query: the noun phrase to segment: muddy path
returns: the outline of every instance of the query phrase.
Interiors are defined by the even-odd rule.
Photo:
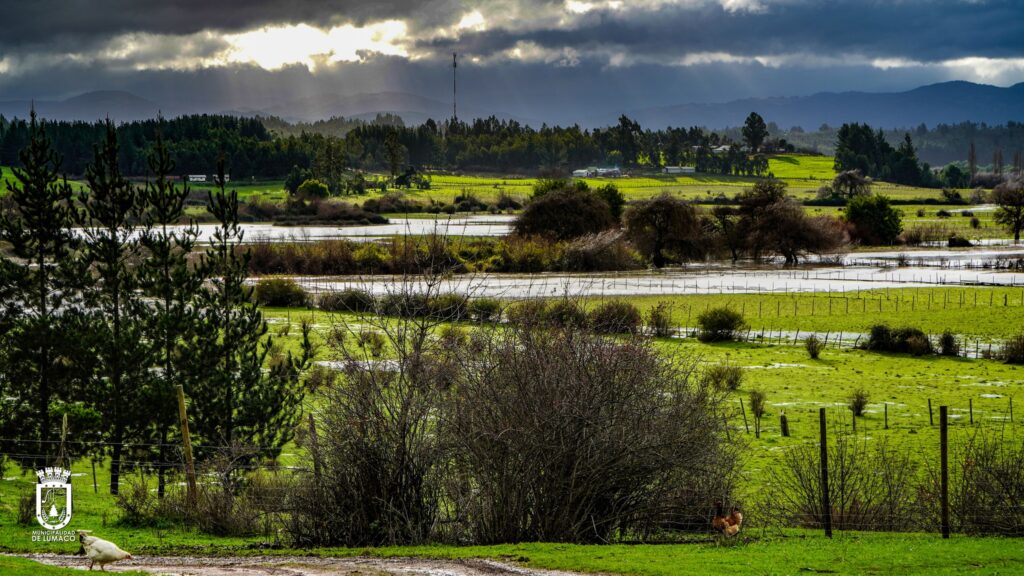
[[[574,573],[531,569],[491,560],[479,559],[455,560],[418,558],[375,558],[371,557],[331,558],[288,556],[252,557],[184,557],[138,556],[131,560],[107,566],[106,571],[112,573],[140,570],[156,575],[181,576],[417,576],[578,576]],[[23,555],[23,557],[54,566],[88,569],[88,562],[84,557],[52,554]]]

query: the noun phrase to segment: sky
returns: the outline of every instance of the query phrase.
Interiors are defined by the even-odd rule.
[[[1024,0],[135,0],[4,0],[0,19],[0,100],[65,98],[93,90],[126,90],[174,109],[259,109],[332,96],[390,91],[405,92],[446,102],[451,100],[451,53],[459,53],[460,106],[550,121],[622,110],[696,102],[722,102],[741,98],[804,95],[825,91],[897,91],[955,79],[1004,86],[1024,81]]]

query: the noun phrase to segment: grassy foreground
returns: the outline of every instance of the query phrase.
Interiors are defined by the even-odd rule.
[[[340,557],[362,556],[439,558],[448,559],[491,558],[535,568],[609,574],[628,574],[640,576],[723,573],[739,576],[747,575],[816,573],[845,574],[958,574],[968,571],[973,574],[1024,574],[1024,548],[1019,541],[1009,539],[956,537],[946,542],[934,535],[849,533],[829,540],[820,535],[801,535],[767,538],[745,543],[717,543],[654,545],[576,545],[548,543],[461,547],[439,546],[274,551],[274,554],[310,554]],[[63,576],[81,572],[41,566],[28,560],[0,557],[0,573],[13,576]]]
[[[425,556],[447,558],[489,557],[512,561],[536,568],[650,576],[720,573],[734,575],[821,573],[859,574],[958,574],[968,570],[977,574],[1024,574],[1024,548],[1019,541],[995,538],[955,538],[946,542],[937,536],[906,534],[842,534],[832,542],[819,535],[804,537],[772,538],[741,545],[697,544],[655,545],[596,545],[528,544],[460,548],[442,547],[323,550],[324,555],[346,555]]]

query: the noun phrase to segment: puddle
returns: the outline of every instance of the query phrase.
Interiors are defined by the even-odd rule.
[[[495,576],[510,575],[571,576],[576,573],[522,568],[518,566],[486,559],[453,560],[418,558],[329,558],[286,556],[252,557],[155,557],[137,556],[132,560],[107,566],[107,572],[141,570],[155,574],[177,576],[343,576],[398,576]],[[50,554],[24,556],[45,564],[65,567],[88,568],[88,561],[82,557]]]

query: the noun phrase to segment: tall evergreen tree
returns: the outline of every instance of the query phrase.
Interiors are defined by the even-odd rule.
[[[185,226],[178,225],[185,216],[185,201],[189,193],[188,184],[178,187],[169,179],[175,167],[160,135],[149,158],[150,170],[153,176],[144,189],[143,196],[146,207],[142,217],[143,227],[140,242],[148,255],[140,269],[139,284],[152,303],[147,331],[155,349],[155,363],[159,375],[153,380],[148,403],[153,409],[153,433],[157,446],[154,456],[159,474],[158,489],[160,495],[164,495],[166,470],[170,451],[168,447],[177,417],[175,385],[187,383],[186,379],[197,374],[187,353],[196,339],[197,317],[196,299],[204,280],[203,274],[190,264],[189,256],[196,244],[199,232],[192,220]]]
[[[88,217],[85,231],[85,250],[92,267],[95,283],[86,295],[93,318],[92,332],[98,364],[91,398],[104,420],[103,425],[111,449],[110,494],[118,494],[125,443],[138,440],[150,421],[146,398],[149,369],[152,364],[151,347],[147,341],[144,325],[148,310],[136,292],[138,281],[135,264],[141,257],[135,223],[141,210],[140,193],[121,173],[118,165],[119,151],[115,127],[108,119],[105,139],[101,145],[95,147],[94,160],[87,168],[86,174],[89,190],[80,196]]]
[[[214,446],[257,450],[261,456],[276,457],[281,447],[288,441],[300,415],[300,406],[303,396],[299,380],[312,355],[309,326],[303,326],[302,355],[297,358],[276,349],[261,313],[251,298],[251,288],[246,285],[249,253],[240,250],[243,233],[238,220],[238,198],[234,191],[226,192],[224,178],[224,159],[218,162],[218,190],[210,193],[207,209],[220,222],[207,248],[203,263],[211,287],[202,294],[202,325],[198,345],[206,364],[201,370],[206,375],[190,390],[196,431],[202,455],[209,456]]]
[[[61,163],[33,110],[29,122],[30,141],[19,155],[21,167],[12,168],[14,179],[5,183],[14,208],[0,215],[0,239],[9,243],[14,260],[3,265],[5,299],[2,305],[7,323],[0,344],[4,351],[1,379],[10,394],[8,410],[17,423],[20,439],[31,442],[13,451],[28,456],[20,459],[24,465],[37,466],[45,463],[58,449],[60,413],[81,414],[71,405],[81,394],[86,372],[79,363],[88,359],[81,346],[82,313],[81,290],[86,272],[72,228],[82,220],[75,205],[72,186],[60,175]]]

